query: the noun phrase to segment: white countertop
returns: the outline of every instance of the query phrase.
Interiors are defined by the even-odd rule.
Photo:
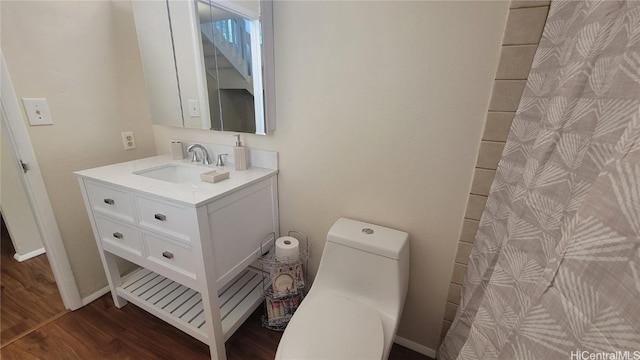
[[[147,158],[73,172],[78,176],[90,179],[97,180],[131,189],[140,192],[195,206],[208,202],[224,195],[228,192],[242,188],[276,174],[278,170],[253,167],[243,171],[237,171],[232,167],[217,167],[210,165],[205,168],[228,170],[230,174],[228,179],[214,184],[197,180],[180,183],[173,183],[134,174],[134,172],[168,164],[193,164],[185,160],[172,160],[169,154]]]

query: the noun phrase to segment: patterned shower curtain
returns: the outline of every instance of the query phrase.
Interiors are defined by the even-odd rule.
[[[458,313],[437,355],[437,359],[640,359],[640,1],[553,1],[540,44],[494,180],[470,258]]]

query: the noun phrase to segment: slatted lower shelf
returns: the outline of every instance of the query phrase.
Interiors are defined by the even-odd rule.
[[[208,343],[209,336],[206,331],[203,305],[200,293],[190,288],[164,277],[145,268],[141,268],[123,279],[123,284],[117,288],[118,295],[203,342]],[[262,300],[263,288],[263,279],[261,275],[254,271],[247,269],[222,289],[219,293],[220,316],[225,340],[229,338],[254,310]]]

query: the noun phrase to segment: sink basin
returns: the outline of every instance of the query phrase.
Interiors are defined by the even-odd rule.
[[[183,164],[167,164],[160,166],[133,172],[133,174],[168,182],[175,183],[181,183],[200,180],[200,174],[211,170],[210,168]]]

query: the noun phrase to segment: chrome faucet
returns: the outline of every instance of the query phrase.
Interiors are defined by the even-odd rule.
[[[193,152],[193,156],[192,157],[191,162],[196,162],[200,161],[195,150],[196,149],[200,149],[202,152],[202,164],[205,165],[210,165],[212,162],[208,152],[205,147],[200,144],[191,144],[187,149],[188,152]]]

